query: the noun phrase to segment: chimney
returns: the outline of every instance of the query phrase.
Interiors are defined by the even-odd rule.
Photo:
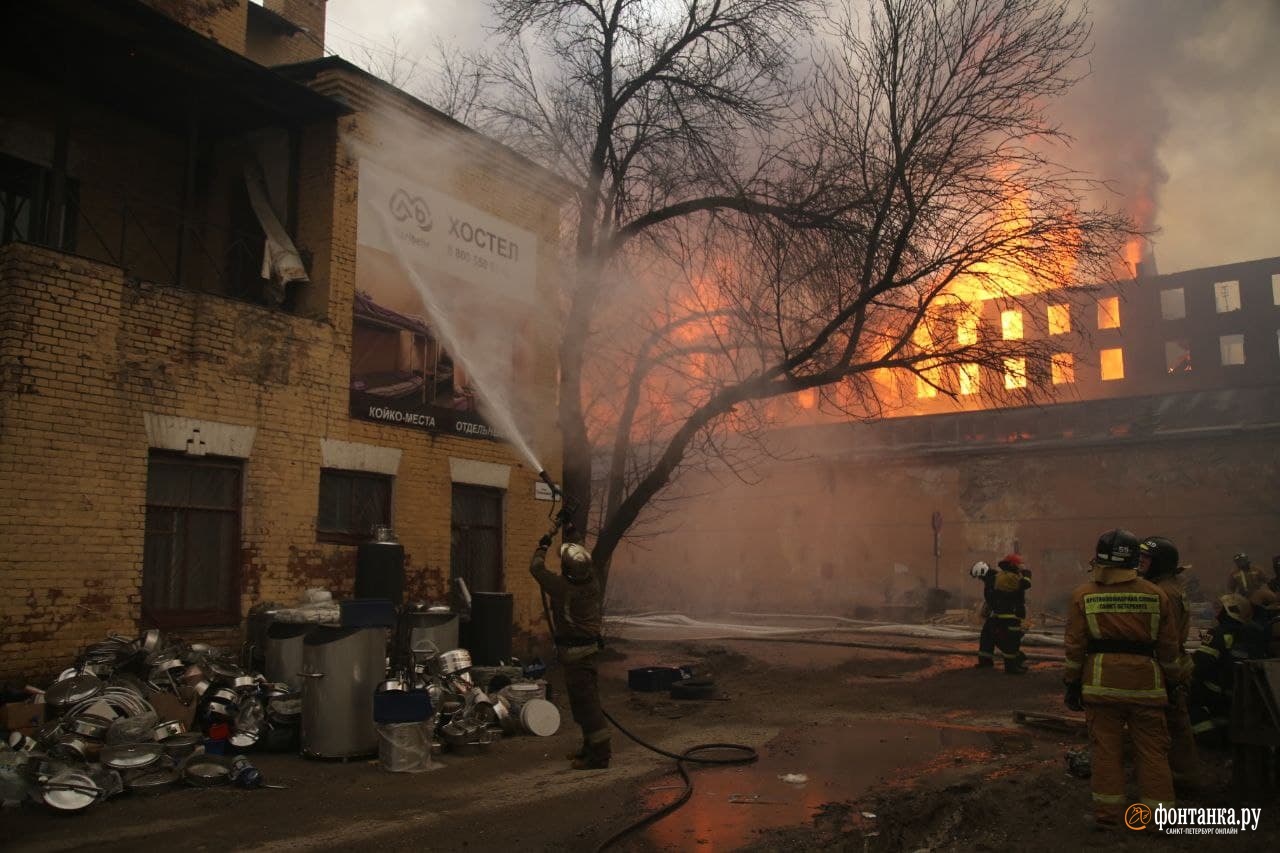
[[[326,17],[326,0],[264,0],[264,7],[303,30],[306,47],[299,51],[301,55],[297,56],[298,61],[323,58]]]

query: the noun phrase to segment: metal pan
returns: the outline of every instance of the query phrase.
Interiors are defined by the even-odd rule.
[[[208,755],[200,755],[188,760],[182,771],[182,777],[188,784],[198,787],[211,787],[226,784],[230,782],[231,762],[220,756]]]
[[[165,738],[160,744],[165,754],[176,762],[181,762],[194,753],[204,740],[204,736],[198,732],[186,732],[181,734],[171,735]]]
[[[166,767],[151,768],[132,776],[125,783],[127,789],[140,793],[153,793],[166,790],[179,780],[179,774],[175,769]]]
[[[153,728],[154,741],[162,741],[167,737],[185,733],[186,729],[185,725],[179,721],[173,720],[167,720],[157,723]]]

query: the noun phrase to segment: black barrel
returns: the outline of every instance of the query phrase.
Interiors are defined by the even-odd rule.
[[[473,665],[482,666],[496,666],[511,659],[513,620],[513,597],[511,593],[495,592],[472,592],[471,613],[470,621],[462,624],[460,631],[461,646],[470,652]]]
[[[402,602],[404,583],[404,546],[394,542],[371,542],[358,545],[354,593],[355,598],[390,599],[396,606]]]

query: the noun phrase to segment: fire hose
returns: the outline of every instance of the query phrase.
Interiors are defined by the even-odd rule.
[[[627,729],[602,707],[602,712],[607,721],[636,744],[659,755],[674,760],[684,787],[679,797],[670,803],[628,824],[607,838],[596,847],[597,852],[605,850],[626,836],[651,824],[682,807],[692,796],[694,788],[686,764],[735,765],[754,763],[759,757],[755,748],[747,745],[727,743],[707,743],[690,746],[680,753],[670,752],[645,741]],[[554,537],[564,527],[572,528],[571,519],[573,508],[544,470],[538,475],[552,489],[553,501],[559,496],[563,502],[559,512],[552,508],[553,525],[547,536]],[[540,590],[543,614],[554,644],[555,634],[547,592]],[[742,753],[731,757],[709,757],[701,754],[714,751]]]

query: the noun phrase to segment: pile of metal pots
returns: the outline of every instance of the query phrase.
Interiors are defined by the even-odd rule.
[[[462,755],[483,753],[500,737],[522,734],[549,736],[559,730],[560,716],[558,708],[546,699],[546,683],[522,676],[520,667],[505,668],[506,672],[492,676],[480,684],[480,669],[473,667],[470,652],[461,648],[440,652],[430,647],[418,646],[409,657],[411,665],[401,671],[393,673],[377,687],[379,694],[425,691],[433,710],[434,734],[433,750]]]
[[[12,732],[0,770],[13,774],[6,782],[25,784],[25,794],[60,811],[77,811],[124,791],[149,792],[163,790],[182,782],[199,787],[231,781],[231,753],[265,747],[284,750],[296,748],[301,701],[287,686],[266,683],[261,676],[246,672],[225,654],[207,645],[169,641],[156,629],[134,639],[114,635],[90,646],[43,693],[46,722],[31,736]]]

